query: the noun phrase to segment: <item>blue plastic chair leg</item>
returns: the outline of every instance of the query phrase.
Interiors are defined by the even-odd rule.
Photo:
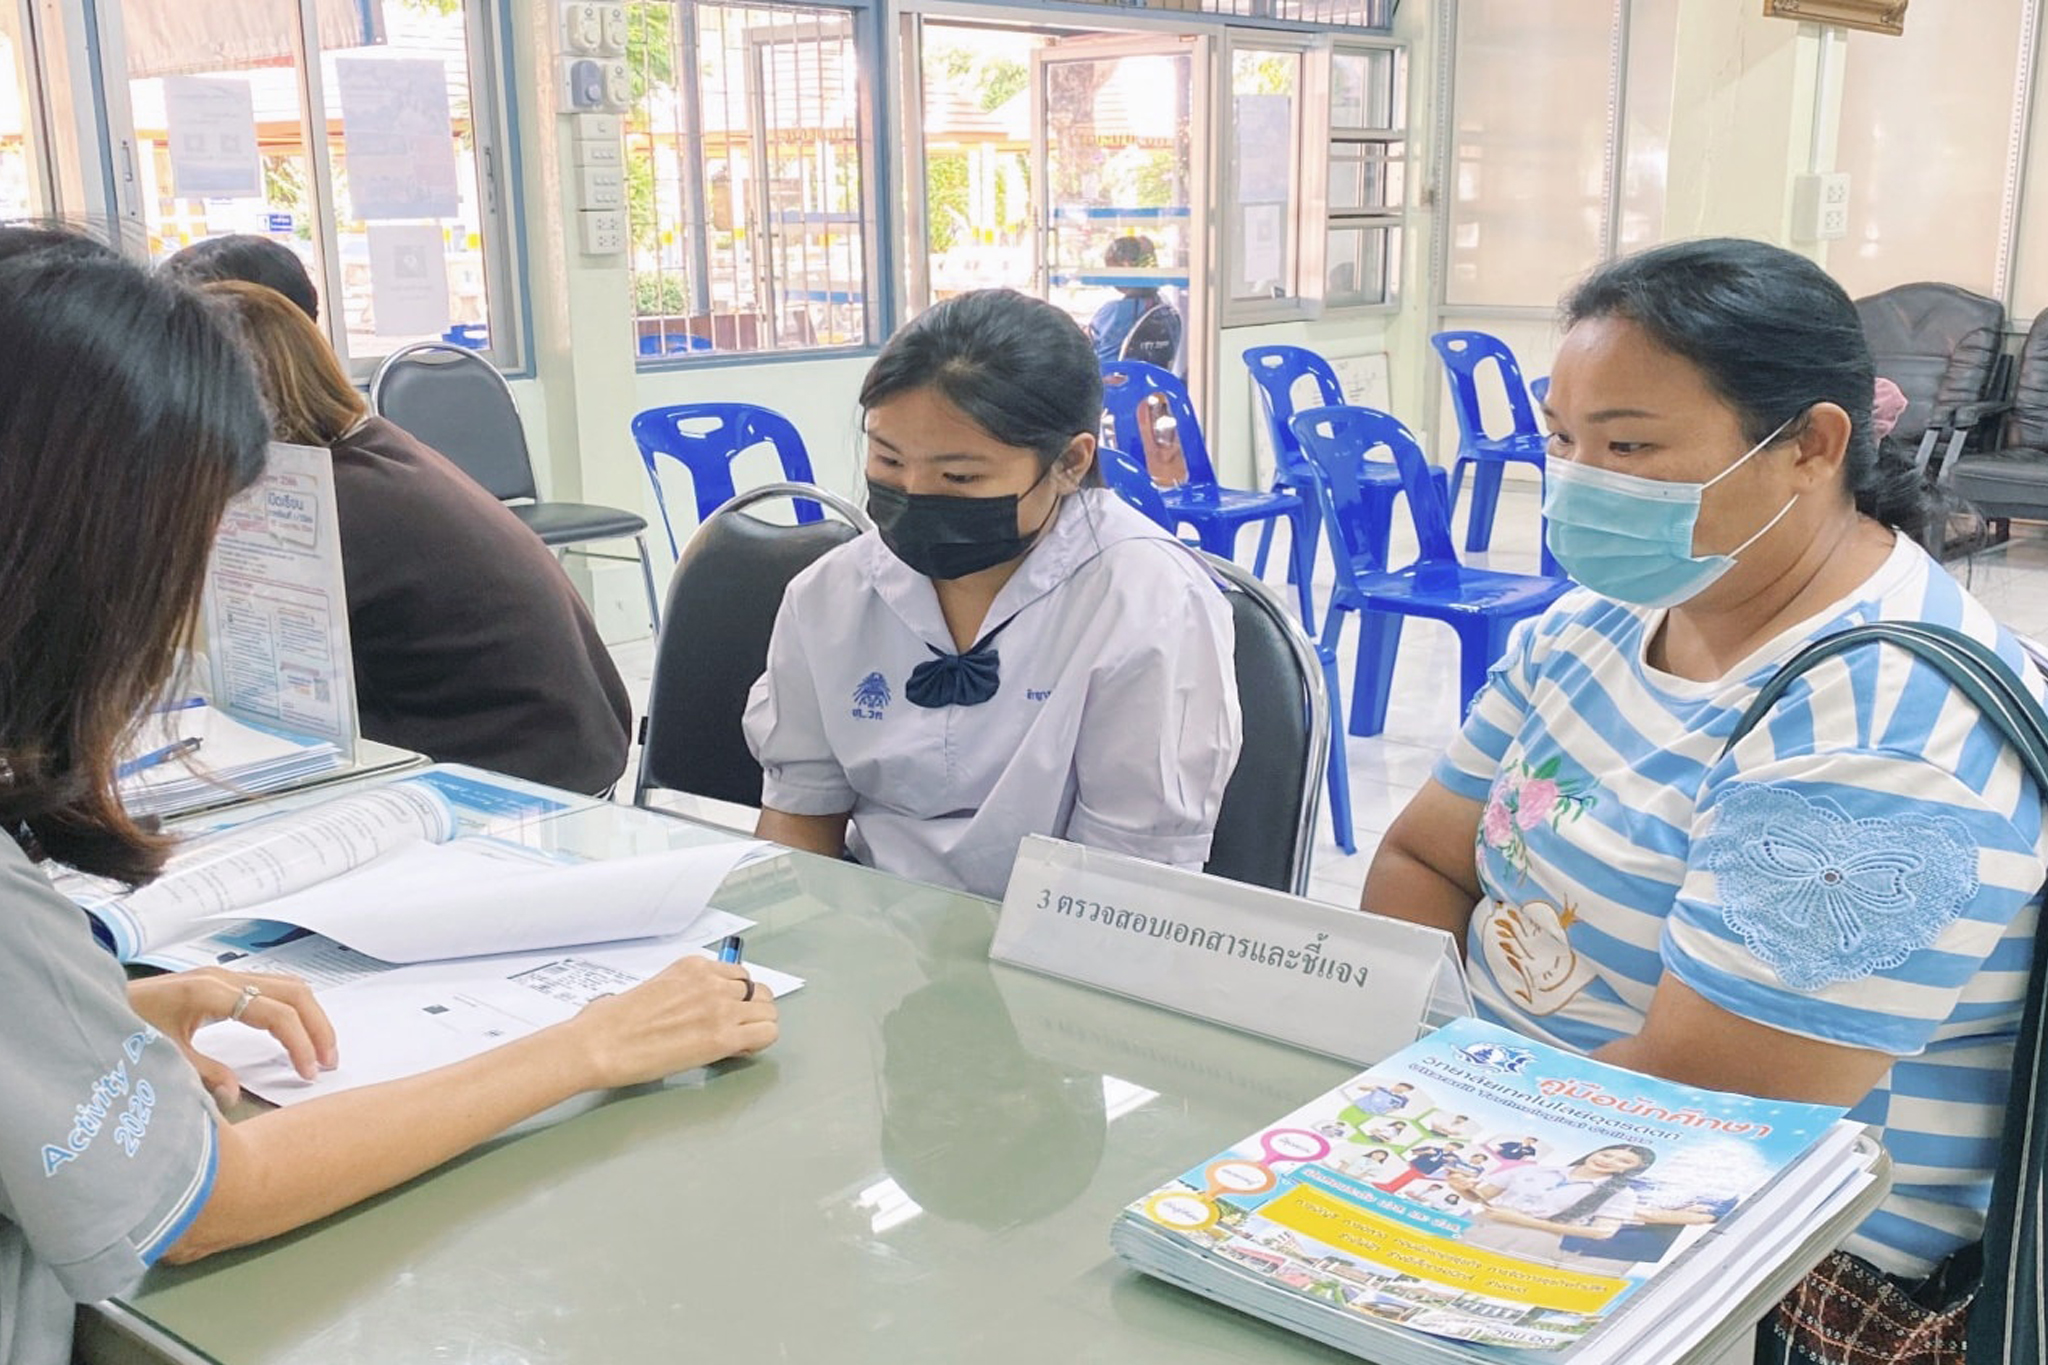
[[[1468,520],[1465,547],[1466,552],[1483,552],[1488,549],[1503,475],[1503,463],[1496,460],[1480,462],[1474,473],[1472,499]]]
[[[1344,734],[1337,732],[1332,734],[1327,766],[1330,817],[1335,841],[1343,852],[1348,854],[1357,852],[1349,787],[1348,764]],[[1317,651],[1322,664],[1330,712],[1333,717],[1343,715],[1342,693],[1337,671],[1335,647],[1342,630],[1342,613],[1333,608],[1326,619],[1324,638]]]
[[[1475,462],[1469,457],[1460,455],[1454,462],[1448,477],[1445,505],[1446,515],[1454,521],[1457,508],[1458,497],[1462,489],[1464,476],[1468,465]]]
[[[1404,618],[1396,613],[1363,610],[1359,612],[1360,624],[1359,650],[1354,675],[1354,694],[1351,704],[1349,734],[1360,737],[1374,737],[1384,731],[1394,669]]]
[[[1458,623],[1456,627],[1460,649],[1460,695],[1459,718],[1461,725],[1479,691],[1483,688],[1493,664],[1504,654],[1509,635],[1520,618],[1493,617]]]
[[[1367,561],[1358,567],[1371,572],[1385,571],[1389,564],[1391,531],[1395,501],[1402,496],[1402,488],[1392,484],[1370,484],[1360,487],[1362,512],[1357,524],[1363,542],[1358,548],[1359,557]]]
[[[1237,526],[1217,521],[1205,521],[1197,525],[1199,543],[1203,550],[1228,560],[1233,560]]]
[[[1274,533],[1275,523],[1272,519],[1263,523],[1259,542],[1255,555],[1253,570],[1253,576],[1263,580],[1265,573]]]
[[[1290,515],[1290,543],[1289,576],[1296,586],[1304,633],[1313,635],[1316,629],[1313,596],[1313,572],[1317,543],[1305,530],[1304,521],[1310,529],[1316,524],[1312,508],[1306,515],[1299,511]],[[1268,535],[1274,523],[1267,522]]]

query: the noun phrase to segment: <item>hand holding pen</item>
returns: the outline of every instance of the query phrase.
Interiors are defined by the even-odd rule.
[[[727,935],[721,942],[718,951],[718,959],[721,963],[732,964],[741,964],[745,942],[739,934]],[[753,1000],[756,984],[750,975],[746,980],[742,1001]]]

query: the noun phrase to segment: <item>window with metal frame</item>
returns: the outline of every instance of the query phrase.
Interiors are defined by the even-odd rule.
[[[1406,53],[1400,47],[1339,41],[1330,54],[1328,151],[1324,174],[1326,220],[1321,262],[1321,295],[1325,309],[1390,308],[1398,304],[1406,197]]]
[[[635,0],[629,7],[633,103],[626,122],[626,157],[635,338],[641,364],[662,364],[732,353],[784,352],[859,347],[871,343],[878,323],[871,285],[873,127],[862,67],[861,12],[820,6],[707,3],[703,0]]]
[[[51,210],[43,158],[44,138],[40,123],[41,103],[35,86],[35,64],[20,6],[13,0],[0,0],[0,222],[45,217]]]
[[[1304,48],[1283,46],[1232,34],[1228,53],[1230,96],[1228,128],[1225,245],[1226,324],[1259,320],[1274,310],[1276,302],[1298,300],[1302,182],[1299,150],[1304,70],[1308,55]],[[1300,305],[1278,303],[1282,317]]]
[[[509,174],[500,147],[492,17],[498,8],[485,0],[112,0],[99,8],[116,176],[128,186],[122,216],[141,228],[151,260],[161,261],[198,241],[231,232],[267,237],[300,255],[322,295],[321,323],[354,373],[365,377],[381,357],[409,342],[440,337],[478,348],[504,367],[517,363],[518,311],[509,264]]]

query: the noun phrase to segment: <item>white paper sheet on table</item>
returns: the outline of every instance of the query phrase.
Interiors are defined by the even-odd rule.
[[[677,935],[692,927],[727,874],[761,846],[749,840],[562,866],[507,859],[505,850],[484,841],[459,839],[445,844],[413,843],[384,855],[347,874],[271,902],[238,910],[225,917],[278,921],[307,928],[385,962],[407,963]]]
[[[671,938],[388,968],[314,939],[237,963],[245,969],[289,972],[312,979],[337,1034],[340,1066],[309,1081],[299,1078],[271,1036],[238,1024],[218,1023],[200,1031],[194,1046],[234,1068],[245,1090],[280,1106],[415,1074],[466,1059],[571,1017],[589,1001],[604,993],[623,993],[687,954],[711,955],[707,945],[752,923],[721,911],[709,911],[686,934]],[[748,973],[781,998],[802,987],[802,979],[754,963]]]

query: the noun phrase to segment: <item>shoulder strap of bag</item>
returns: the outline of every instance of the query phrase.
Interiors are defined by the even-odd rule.
[[[1983,1362],[2048,1361],[2048,1311],[2044,1311],[2043,1196],[2048,1177],[2048,1041],[2048,961],[2039,931],[2019,1029],[1999,1162],[1992,1187],[1984,1241],[1983,1280],[1971,1310],[1968,1358]],[[1723,753],[1756,726],[1794,680],[1822,660],[1870,643],[1888,643],[1908,650],[1939,671],[1963,693],[2016,751],[2044,801],[2048,801],[2048,716],[2005,662],[1988,646],[1952,628],[1919,623],[1879,622],[1850,628],[1814,641],[1792,656],[1759,692],[1736,725]]]

